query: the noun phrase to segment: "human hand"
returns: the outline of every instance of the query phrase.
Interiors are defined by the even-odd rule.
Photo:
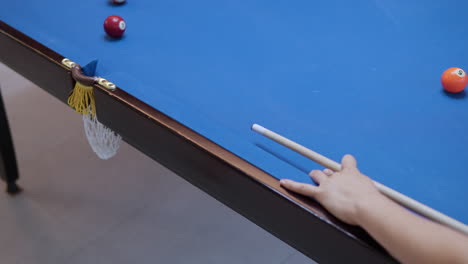
[[[367,201],[378,198],[382,196],[377,189],[371,179],[364,175],[358,170],[356,161],[354,157],[350,155],[345,155],[342,159],[342,170],[339,172],[334,172],[328,169],[322,171],[318,170],[311,171],[309,175],[319,186],[315,186],[310,184],[299,183],[291,180],[284,179],[280,181],[281,185],[287,189],[313,198],[323,205],[326,209],[342,221],[352,225],[359,225],[358,218],[359,207]]]

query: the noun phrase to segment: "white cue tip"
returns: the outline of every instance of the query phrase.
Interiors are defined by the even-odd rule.
[[[254,131],[263,135],[265,132],[266,130],[267,129],[257,124],[253,124],[251,128]]]

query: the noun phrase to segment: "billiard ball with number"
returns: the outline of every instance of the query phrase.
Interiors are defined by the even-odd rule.
[[[441,81],[443,87],[447,92],[454,93],[462,92],[467,85],[468,83],[468,77],[463,69],[455,67],[453,67],[448,69],[442,74]]]
[[[124,33],[126,28],[126,24],[124,20],[120,16],[114,15],[107,17],[104,22],[104,29],[107,34],[112,37],[116,38],[120,38],[123,34]]]

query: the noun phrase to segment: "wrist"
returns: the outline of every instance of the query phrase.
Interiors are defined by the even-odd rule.
[[[364,199],[361,199],[361,201],[357,203],[356,208],[356,215],[355,219],[358,226],[364,227],[365,226],[367,221],[374,211],[383,210],[381,209],[385,208],[385,203],[389,201],[388,200],[384,195],[377,191],[375,194],[369,195]]]

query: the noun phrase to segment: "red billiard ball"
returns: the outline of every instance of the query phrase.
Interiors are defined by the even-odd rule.
[[[116,15],[112,15],[112,16],[107,17],[105,21],[104,22],[104,29],[107,34],[112,37],[117,38],[121,37],[125,31],[126,27],[126,24],[122,17]]]
[[[112,0],[112,3],[115,4],[119,5],[124,3],[127,1],[125,0]]]
[[[447,92],[454,93],[462,92],[467,85],[468,83],[468,77],[465,72],[465,71],[460,68],[454,67],[448,69],[442,74],[441,81],[443,87]]]

